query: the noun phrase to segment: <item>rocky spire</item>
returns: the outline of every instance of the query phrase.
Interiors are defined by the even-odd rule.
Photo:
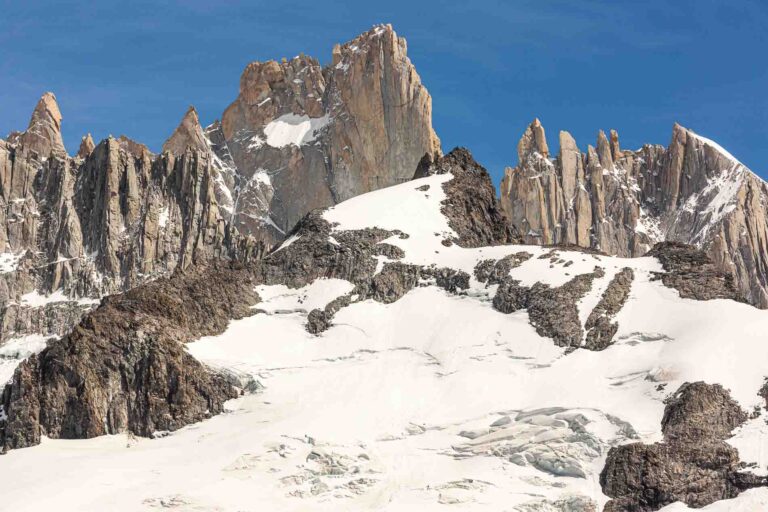
[[[45,92],[38,102],[32,114],[27,130],[18,136],[21,145],[38,153],[39,157],[48,157],[52,152],[58,155],[67,155],[61,134],[61,125],[62,117],[54,94],[50,92]]]
[[[322,67],[317,59],[301,54],[289,60],[248,63],[241,77],[238,97],[224,112],[219,126],[213,125],[204,129],[212,150],[223,164],[220,182],[229,186],[229,203],[234,205],[234,222],[240,231],[274,245],[311,209],[329,206],[363,193],[409,180],[424,154],[441,155],[440,142],[431,125],[431,98],[409,58],[405,39],[398,36],[390,25],[378,25],[350,41],[333,47],[328,66]]]
[[[92,137],[90,133],[86,134],[88,135],[82,137],[80,145],[76,157],[84,159],[88,157],[94,149],[95,145]]]
[[[622,155],[619,142],[619,137],[617,131],[611,128],[610,133],[610,145],[612,157],[615,162],[620,159]]]
[[[208,145],[199,121],[198,115],[194,106],[190,106],[187,110],[180,123],[172,134],[165,142],[162,147],[163,152],[168,152],[176,154],[183,154],[188,147],[200,151],[208,151]]]
[[[611,151],[611,146],[603,130],[600,130],[598,134],[597,145],[597,153],[598,159],[602,167],[608,169],[613,167],[613,159]]]
[[[567,243],[573,243],[585,247],[590,245],[590,230],[592,223],[592,210],[590,198],[587,189],[588,185],[585,175],[582,154],[578,148],[575,139],[567,131],[561,131],[559,138],[560,151],[558,158],[558,167],[560,171],[563,204],[566,211],[564,222],[560,221],[563,227],[564,236],[562,240]]]
[[[534,152],[537,152],[546,158],[549,154],[544,128],[537,117],[528,127],[524,133],[518,144],[518,156],[521,162],[529,155]]]

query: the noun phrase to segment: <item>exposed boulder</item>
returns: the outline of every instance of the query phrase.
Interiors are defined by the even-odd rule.
[[[663,417],[661,421],[663,435],[666,441],[695,442],[699,439],[724,440],[731,436],[731,432],[746,421],[748,416],[721,385],[709,385],[702,382],[685,383],[667,400]]]
[[[719,500],[732,498],[748,488],[768,485],[767,479],[740,471],[738,451],[724,441],[736,427],[746,421],[747,415],[721,386],[696,382],[684,384],[668,401],[662,421],[663,442],[649,445],[636,443],[614,447],[610,451],[600,477],[603,492],[613,499],[605,505],[605,512],[648,512],[658,510],[668,504],[679,501],[697,509]]]

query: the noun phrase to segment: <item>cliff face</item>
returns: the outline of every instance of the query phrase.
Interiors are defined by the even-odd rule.
[[[153,155],[147,148],[126,138],[105,140],[95,147],[90,136],[84,137],[76,158],[67,157],[60,135],[61,116],[53,95],[46,93],[35,108],[29,130],[0,141],[0,294],[2,323],[0,341],[29,334],[62,335],[102,296],[126,290],[144,282],[186,267],[194,261],[234,255],[247,244],[228,226],[215,198],[215,169],[208,153],[190,149],[178,154]]]
[[[608,137],[601,130],[595,147],[589,146],[586,154],[580,152],[570,134],[560,132],[560,153],[550,159],[543,128],[537,119],[527,128],[518,147],[519,165],[506,169],[501,188],[501,202],[512,224],[530,244],[570,244],[598,249],[608,254],[623,256],[641,256],[657,242],[672,241],[692,244],[705,250],[721,269],[734,275],[738,289],[746,300],[761,307],[768,307],[768,212],[765,205],[768,198],[768,185],[715,143],[675,124],[670,146],[647,145],[635,151],[621,149],[617,133],[613,130]]]
[[[271,244],[278,242],[308,212],[316,208],[329,206],[359,194],[408,180],[424,153],[439,154],[441,145],[431,126],[431,99],[407,56],[407,43],[388,26],[378,26],[347,43],[333,48],[331,64],[323,68],[315,58],[301,55],[289,60],[250,63],[241,75],[239,96],[224,112],[221,119],[203,130],[196,118],[189,113],[162,149],[179,154],[189,147],[203,150],[209,148],[219,173],[216,192],[219,203],[238,230]]]

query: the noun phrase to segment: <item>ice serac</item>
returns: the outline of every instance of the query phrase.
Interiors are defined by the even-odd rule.
[[[90,136],[84,138],[77,156],[72,158],[57,150],[56,137],[48,138],[48,146],[42,145],[39,126],[62,119],[51,95],[45,94],[35,109],[30,124],[38,134],[28,138],[29,131],[0,142],[0,257],[4,263],[0,273],[0,345],[9,338],[28,334],[63,336],[103,295],[121,292],[199,261],[248,253],[253,247],[232,228],[219,208],[215,192],[217,171],[208,150],[202,151],[190,147],[180,154],[153,155],[146,146],[124,137],[106,139],[93,148]]]
[[[344,44],[333,47],[331,64],[323,68],[315,58],[303,55],[280,61],[254,62],[247,65],[241,77],[239,95],[224,112],[220,121],[206,128],[204,134],[222,169],[220,201],[229,195],[233,225],[242,232],[272,244],[279,242],[306,213],[316,208],[329,206],[359,194],[409,180],[424,153],[440,153],[440,144],[431,124],[431,99],[408,57],[406,42],[388,25],[380,25]],[[188,129],[181,135],[185,122],[164,146],[164,151],[183,151],[190,138]]]
[[[599,132],[596,147],[589,146],[585,154],[580,151],[574,139],[566,132],[560,133],[560,151],[556,159],[546,157],[547,146],[543,128],[537,119],[525,131],[518,146],[519,162],[516,167],[506,169],[501,188],[501,203],[513,226],[524,236],[527,243],[544,244],[570,244],[597,249],[608,254],[622,256],[641,256],[658,242],[671,241],[694,245],[706,251],[720,269],[734,275],[738,290],[744,299],[763,308],[768,307],[768,213],[765,206],[768,199],[768,185],[715,143],[675,123],[669,147],[648,144],[635,151],[621,149],[617,131]]]

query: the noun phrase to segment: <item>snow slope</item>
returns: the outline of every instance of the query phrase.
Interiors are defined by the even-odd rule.
[[[365,300],[338,311],[331,328],[317,337],[304,329],[308,312],[352,290],[351,282],[324,278],[300,289],[261,285],[256,315],[232,322],[225,333],[189,343],[189,352],[210,366],[256,379],[264,389],[229,402],[229,413],[151,440],[122,435],[75,441],[47,440],[38,447],[12,451],[0,459],[0,494],[6,510],[182,510],[253,511],[364,510],[402,511],[483,510],[565,510],[563,503],[584,499],[605,503],[597,477],[610,446],[632,440],[659,441],[663,399],[685,381],[721,382],[748,411],[761,402],[756,393],[765,378],[767,312],[723,299],[705,302],[683,299],[650,276],[661,267],[651,258],[625,259],[530,246],[509,246],[468,249],[440,244],[452,231],[440,210],[443,183],[451,176],[432,176],[357,197],[328,210],[324,216],[339,230],[376,226],[409,234],[385,240],[404,249],[406,262],[446,266],[471,272],[478,261],[524,251],[533,256],[510,273],[526,285],[541,281],[557,286],[600,265],[606,272],[579,305],[583,322],[616,272],[631,266],[635,275],[629,299],[617,317],[619,327],[614,344],[601,353],[579,349],[569,354],[535,332],[523,310],[506,316],[490,307],[495,289],[471,279],[470,291],[459,297],[432,286],[418,287],[391,305]],[[744,460],[766,465],[764,416],[742,427],[732,442]],[[759,510],[768,505],[768,491],[754,490],[702,510]],[[677,503],[664,510],[688,510]]]

